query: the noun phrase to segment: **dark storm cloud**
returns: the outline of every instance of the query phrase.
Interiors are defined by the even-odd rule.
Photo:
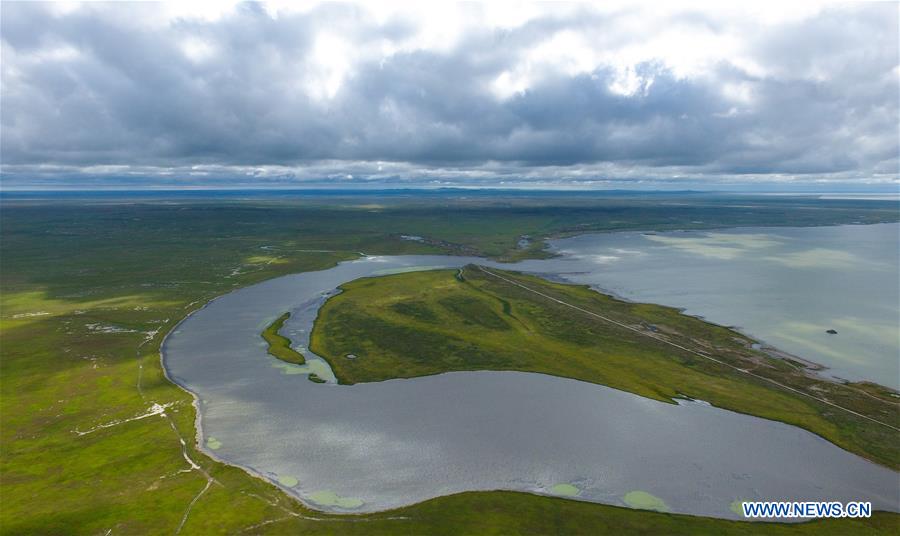
[[[550,13],[509,29],[469,23],[450,46],[409,45],[378,52],[385,43],[415,43],[416,20],[395,15],[377,21],[361,7],[328,4],[304,13],[270,14],[258,4],[242,4],[216,20],[159,17],[158,6],[143,4],[90,4],[68,12],[43,3],[4,3],[2,9],[2,166],[5,186],[102,176],[145,181],[211,183],[237,177],[276,181],[321,179],[399,182],[433,179],[478,184],[504,179],[557,181],[689,177],[716,181],[741,176],[770,181],[814,175],[837,180],[896,181],[898,170],[898,33],[896,4],[853,6],[768,26],[717,19],[698,12],[678,13],[659,23],[737,37],[743,52],[740,58],[716,58],[698,72],[678,73],[678,53],[643,59],[625,67],[600,55],[589,68],[569,69],[528,55],[565,31],[579,35],[591,51],[614,53],[643,42],[621,19],[628,13]],[[498,91],[498,77],[529,69],[521,88]],[[348,47],[341,53],[316,41],[324,30]]]

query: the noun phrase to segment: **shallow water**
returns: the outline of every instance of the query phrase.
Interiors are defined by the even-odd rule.
[[[509,372],[465,372],[350,386],[314,384],[302,374],[290,374],[267,354],[259,333],[285,310],[294,312],[284,328],[308,359],[316,358],[305,349],[316,310],[338,284],[367,275],[422,266],[460,266],[478,259],[451,257],[417,256],[413,257],[370,257],[342,264],[330,270],[290,275],[242,289],[217,299],[182,323],[164,344],[165,363],[170,377],[199,396],[202,442],[215,437],[215,456],[263,475],[315,507],[326,510],[359,512],[381,510],[461,491],[502,489],[574,495],[584,500],[622,505],[650,496],[674,512],[733,518],[732,502],[743,499],[871,500],[876,509],[898,510],[897,474],[838,448],[815,435],[787,425],[721,410],[699,402],[665,404],[598,385],[537,374]],[[560,260],[541,263],[544,271]]]
[[[900,389],[900,224],[797,228],[758,228],[716,231],[592,234],[552,242],[552,249],[564,256],[552,261],[554,271],[570,281],[594,286],[630,300],[675,306],[719,324],[733,326],[781,350],[829,367],[827,374],[851,380],[867,380]],[[541,262],[529,261],[523,265],[539,270]],[[828,335],[827,329],[835,329],[838,335]]]

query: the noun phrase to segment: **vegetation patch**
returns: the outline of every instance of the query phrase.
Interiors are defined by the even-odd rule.
[[[743,516],[743,502],[749,502],[741,499],[732,502],[729,506],[730,511],[731,511],[737,515]]]
[[[662,512],[669,512],[670,510],[667,504],[661,499],[649,493],[642,491],[637,490],[626,493],[623,497],[623,502],[628,506],[632,508]]]
[[[557,484],[551,487],[549,491],[555,495],[573,497],[577,496],[580,492],[579,488],[571,484],[565,483],[560,483],[562,484]]]
[[[300,365],[305,364],[305,357],[291,347],[291,340],[278,333],[287,319],[290,318],[291,312],[285,312],[264,330],[261,335],[268,345],[267,353],[285,362]]]
[[[404,300],[390,305],[391,309],[397,313],[424,322],[437,322],[439,318],[428,306],[426,303],[414,300]],[[348,358],[354,354],[347,354]]]
[[[479,297],[468,296],[463,294],[452,294],[438,300],[439,304],[454,315],[457,324],[469,325],[473,324],[491,330],[507,330],[511,327],[494,311],[492,307]]]

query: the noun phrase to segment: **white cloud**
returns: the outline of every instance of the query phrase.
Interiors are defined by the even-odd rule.
[[[306,89],[313,98],[321,100],[333,98],[341,87],[352,68],[352,58],[354,50],[347,41],[332,33],[322,32],[316,36],[310,55],[312,67],[307,74]]]
[[[215,53],[215,48],[210,42],[197,38],[191,37],[185,39],[180,43],[183,53],[192,61],[197,62],[201,62],[212,57]]]
[[[267,169],[266,177],[354,177],[358,180],[495,181],[510,184],[602,185],[623,181],[713,181],[721,186],[738,182],[897,184],[899,136],[897,130],[898,39],[897,4],[761,3],[505,3],[476,4],[392,2],[356,4],[277,3],[7,3],[2,22],[2,180],[52,175],[76,177],[91,169],[124,176],[175,174],[199,163],[208,175],[244,176],[246,169]]]

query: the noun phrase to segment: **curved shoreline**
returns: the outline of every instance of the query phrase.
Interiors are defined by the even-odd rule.
[[[315,512],[327,513],[329,512],[317,510],[305,501],[298,495],[290,492],[289,488],[285,487],[276,480],[268,477],[250,466],[225,460],[206,447],[202,442],[203,430],[203,418],[200,406],[201,399],[197,393],[171,376],[170,371],[166,363],[165,346],[170,336],[176,332],[181,325],[194,315],[208,307],[216,301],[250,286],[232,289],[207,301],[199,307],[190,311],[169,329],[164,335],[159,345],[159,362],[164,376],[169,382],[190,395],[192,399],[191,405],[195,413],[194,424],[194,446],[196,451],[201,453],[217,463],[241,469],[250,476],[276,487],[286,495],[300,503],[302,507]],[[287,276],[281,275],[253,283],[253,285]],[[318,271],[330,270],[343,262],[353,262],[351,261],[338,261],[335,265]],[[313,273],[311,272],[296,272],[299,273]]]
[[[305,508],[314,512],[321,512],[328,515],[353,516],[363,516],[369,513],[342,512],[336,515],[334,511],[319,510],[315,504],[307,502],[300,496],[281,484],[275,479],[248,466],[223,459],[202,443],[203,433],[203,418],[198,394],[172,377],[166,362],[166,345],[170,336],[195,314],[205,309],[218,300],[224,297],[252,286],[283,277],[294,275],[328,271],[344,263],[351,263],[360,259],[338,261],[329,268],[307,272],[300,272],[278,276],[254,282],[250,285],[232,289],[221,295],[212,298],[201,306],[189,312],[166,332],[159,346],[161,368],[166,379],[180,388],[191,394],[195,415],[194,423],[195,433],[194,443],[196,450],[217,462],[241,468],[245,472],[265,482],[273,484],[288,495],[295,499]],[[686,316],[699,319],[704,322],[736,331],[751,339],[772,347],[762,339],[745,332],[740,328],[716,324],[699,315],[685,314],[685,308],[666,306]],[[612,296],[620,300],[638,304],[653,303],[630,300],[596,285],[586,285],[595,291]],[[556,496],[538,492],[513,489],[498,488],[492,491],[522,493],[539,496],[555,497]],[[854,382],[818,375],[815,370],[807,366],[805,370],[825,381],[846,384]],[[616,231],[595,231],[581,234],[599,234],[603,235],[616,234]],[[444,495],[436,495],[432,498],[446,497],[468,492],[451,492]],[[504,267],[515,268],[515,263],[503,263]],[[405,508],[397,507],[377,511],[384,512]],[[709,229],[688,229],[687,231],[704,231]],[[413,504],[419,504],[432,499],[424,499]],[[582,502],[596,504],[595,502],[581,499]],[[568,283],[573,282],[565,278],[560,278]],[[447,257],[453,256],[441,254],[436,256]],[[756,229],[754,226],[742,229]],[[825,369],[824,365],[817,365]]]
[[[228,401],[238,393],[228,394],[236,388],[242,391],[246,388],[252,389],[239,396],[241,399],[255,391],[243,379],[249,379],[254,386],[264,378],[266,400],[284,400],[281,403],[292,419],[301,419],[293,425],[282,422],[283,416],[278,409],[272,416],[274,420],[265,422],[253,421],[252,430],[239,425],[244,437],[274,437],[272,434],[281,434],[280,430],[286,425],[295,431],[280,438],[283,446],[264,455],[269,457],[273,455],[277,458],[282,455],[278,453],[288,446],[299,449],[297,452],[304,451],[300,445],[312,440],[314,443],[324,440],[324,438],[317,439],[316,425],[311,426],[315,422],[327,423],[332,421],[326,415],[335,411],[343,405],[346,405],[350,400],[355,400],[352,404],[365,404],[359,397],[371,391],[360,391],[354,387],[342,395],[326,386],[319,387],[318,395],[313,392],[316,389],[312,383],[309,388],[301,388],[299,393],[294,390],[300,387],[292,379],[277,380],[282,375],[277,372],[265,372],[271,369],[263,365],[261,369],[258,355],[262,351],[258,349],[258,345],[252,341],[259,334],[253,326],[265,321],[268,314],[267,307],[284,308],[288,303],[303,304],[300,309],[292,309],[297,312],[297,321],[302,323],[295,325],[296,329],[302,326],[305,333],[308,323],[312,322],[317,315],[323,299],[322,297],[333,289],[333,285],[339,284],[340,279],[353,280],[363,275],[355,275],[379,271],[392,266],[407,267],[417,263],[440,262],[441,257],[422,258],[421,256],[403,257],[394,257],[393,259],[371,259],[367,261],[358,258],[356,261],[343,261],[343,263],[351,265],[332,275],[313,277],[311,280],[302,276],[302,274],[287,275],[284,278],[295,278],[281,283],[261,282],[260,285],[265,285],[253,294],[248,294],[231,300],[233,302],[218,308],[218,310],[213,316],[206,317],[196,325],[205,334],[199,339],[195,336],[179,341],[179,351],[184,356],[196,355],[198,358],[179,361],[180,372],[175,372],[166,360],[173,349],[169,336],[178,330],[176,327],[168,333],[164,343],[161,345],[161,357],[167,378],[191,393],[194,399],[194,407],[196,412],[195,429],[197,430],[195,439],[197,449],[217,461],[224,461],[218,453],[212,453],[201,443],[207,434],[214,434],[219,439],[228,438],[224,441],[229,450],[229,461],[225,461],[227,464],[241,467],[247,472],[276,485],[288,494],[298,498],[305,507],[318,511],[321,505],[316,505],[304,500],[297,489],[291,489],[293,486],[283,486],[276,479],[285,476],[297,477],[303,483],[302,493],[308,494],[317,490],[333,489],[343,496],[355,496],[358,491],[368,504],[366,512],[394,510],[407,505],[419,503],[433,497],[458,494],[463,491],[489,489],[521,492],[543,495],[539,492],[543,485],[549,484],[543,480],[534,484],[530,484],[523,489],[521,484],[511,484],[512,488],[502,483],[505,482],[503,479],[496,481],[496,486],[485,482],[490,488],[481,486],[459,488],[450,481],[450,487],[443,488],[443,491],[438,490],[436,495],[432,490],[421,496],[416,492],[413,498],[394,503],[390,495],[376,499],[379,495],[372,495],[371,486],[380,486],[377,480],[369,481],[365,486],[369,486],[368,491],[358,490],[345,487],[350,483],[345,481],[335,473],[330,478],[326,477],[324,480],[318,476],[310,476],[314,474],[321,475],[321,471],[328,473],[328,464],[319,467],[308,465],[311,463],[319,463],[311,461],[318,455],[308,451],[302,458],[292,458],[294,461],[285,466],[283,464],[269,464],[261,469],[247,460],[252,460],[254,455],[252,451],[247,451],[246,439],[237,439],[233,432],[227,432],[222,426],[225,421],[221,419],[226,418],[222,411],[233,411],[225,409],[230,406]],[[403,386],[400,392],[408,392],[412,388],[412,390],[426,388],[427,385],[442,385],[448,381],[455,382],[455,378],[449,379],[443,374],[429,377],[428,382],[420,385],[419,381],[381,387],[381,396],[372,399],[372,408],[380,407],[378,400],[383,398],[384,393],[396,391],[398,385]],[[200,400],[200,391],[194,391],[174,379],[174,375],[206,379],[201,380],[206,389],[216,389],[215,394],[210,402],[212,406],[208,406],[205,394]],[[326,406],[313,406],[323,408],[341,399],[344,401],[319,417],[298,414],[296,411],[290,411],[290,407],[302,407],[306,403],[325,404]],[[242,378],[240,385],[230,386],[224,392],[215,387],[219,381],[215,377],[226,379],[227,377]],[[228,348],[225,354],[223,350],[212,349],[208,352],[204,349],[206,344],[199,342],[203,340],[202,337],[213,337],[211,341],[219,341],[221,348]],[[210,431],[204,416],[200,414],[209,411],[212,408],[219,427]],[[234,316],[235,306],[250,314],[251,324],[246,324],[246,320],[238,320]],[[700,516],[725,517],[716,514],[700,513],[676,505],[676,511]],[[585,384],[595,389],[616,391],[605,386],[575,381],[576,384]],[[765,421],[792,429],[796,428],[800,432],[808,434],[809,432],[777,421]],[[306,400],[306,402],[301,402],[301,406],[297,406],[297,403],[288,403],[287,401],[298,394],[301,398],[297,400]],[[224,295],[212,300],[203,307],[191,313],[190,318],[194,318],[193,313],[203,309],[221,299]],[[448,259],[450,265],[469,262],[466,259]],[[484,373],[471,373],[475,375],[464,380],[467,385]],[[586,502],[601,502],[601,503],[616,505],[618,501],[611,502],[609,500],[587,500]],[[289,392],[295,392],[290,398],[284,398],[287,393],[282,394],[282,389],[289,386]],[[556,379],[570,382],[574,380],[541,375],[542,378]],[[229,422],[240,422],[241,416],[245,414],[236,409],[239,413],[232,413],[239,421],[229,421]],[[644,398],[618,390],[624,397]],[[431,486],[430,480],[422,480],[417,486]],[[228,371],[215,364],[213,370],[208,366],[221,362]],[[266,407],[266,414],[276,408],[262,405],[260,408]],[[506,385],[510,381],[501,381],[499,384],[492,383],[491,385]],[[255,396],[247,401],[262,402],[262,400],[256,400]],[[222,335],[229,334],[230,338],[221,340]],[[248,341],[235,346],[235,341]],[[226,320],[231,323],[223,326],[221,322]],[[182,329],[184,320],[176,325]],[[329,392],[333,393],[323,399],[321,397]],[[330,512],[336,511],[331,508],[322,508]],[[545,379],[540,381],[538,385],[545,385]],[[594,390],[594,396],[603,394]],[[237,458],[230,457],[241,451]],[[340,422],[347,420],[342,417],[337,420]],[[215,371],[212,377],[208,371]],[[648,402],[659,403],[646,398]],[[243,289],[235,289],[230,294]],[[236,328],[244,322],[244,327]],[[220,331],[207,331],[209,328]],[[338,510],[340,513],[353,513]],[[476,381],[476,384],[483,383],[481,380]],[[275,425],[276,429],[267,430]],[[334,270],[334,267],[322,271]],[[718,412],[722,412],[723,410],[714,408]],[[306,431],[314,435],[304,434]],[[353,263],[363,262],[354,266]],[[846,451],[837,449],[846,454]],[[332,456],[341,456],[335,453]],[[349,465],[344,467],[349,470]],[[319,400],[319,403],[311,401]],[[302,460],[302,464],[296,463]],[[318,415],[319,409],[315,410]],[[833,444],[827,443],[835,448]],[[506,470],[513,469],[512,466]],[[528,478],[524,473],[522,476]],[[274,298],[275,301],[268,301]],[[432,414],[426,411],[429,416]],[[647,488],[650,492],[652,488]],[[356,484],[351,485],[355,488]]]
[[[194,449],[217,463],[240,469],[250,476],[275,487],[287,496],[301,505],[301,507],[312,512],[330,517],[335,521],[351,518],[362,518],[369,515],[398,511],[434,500],[449,497],[471,493],[517,493],[562,500],[575,501],[600,507],[623,508],[635,509],[625,506],[599,503],[573,496],[563,496],[533,491],[510,489],[473,490],[436,495],[411,504],[382,510],[362,512],[342,511],[333,511],[317,508],[317,504],[306,500],[301,496],[282,484],[275,478],[270,477],[248,465],[224,459],[203,444],[203,417],[200,406],[200,397],[196,392],[172,377],[165,362],[165,344],[169,336],[175,332],[181,324],[216,301],[245,287],[240,287],[211,299],[199,307],[189,312],[167,331],[160,342],[159,351],[160,364],[165,378],[171,383],[190,395],[192,399],[191,405],[195,413],[194,424]],[[670,515],[744,523],[754,523],[749,520],[741,521],[727,520],[696,515],[679,513]],[[325,519],[309,518],[300,514],[295,514],[308,519],[319,521],[326,521]],[[770,521],[769,524],[790,524],[784,522]],[[282,275],[271,279],[286,276]]]

